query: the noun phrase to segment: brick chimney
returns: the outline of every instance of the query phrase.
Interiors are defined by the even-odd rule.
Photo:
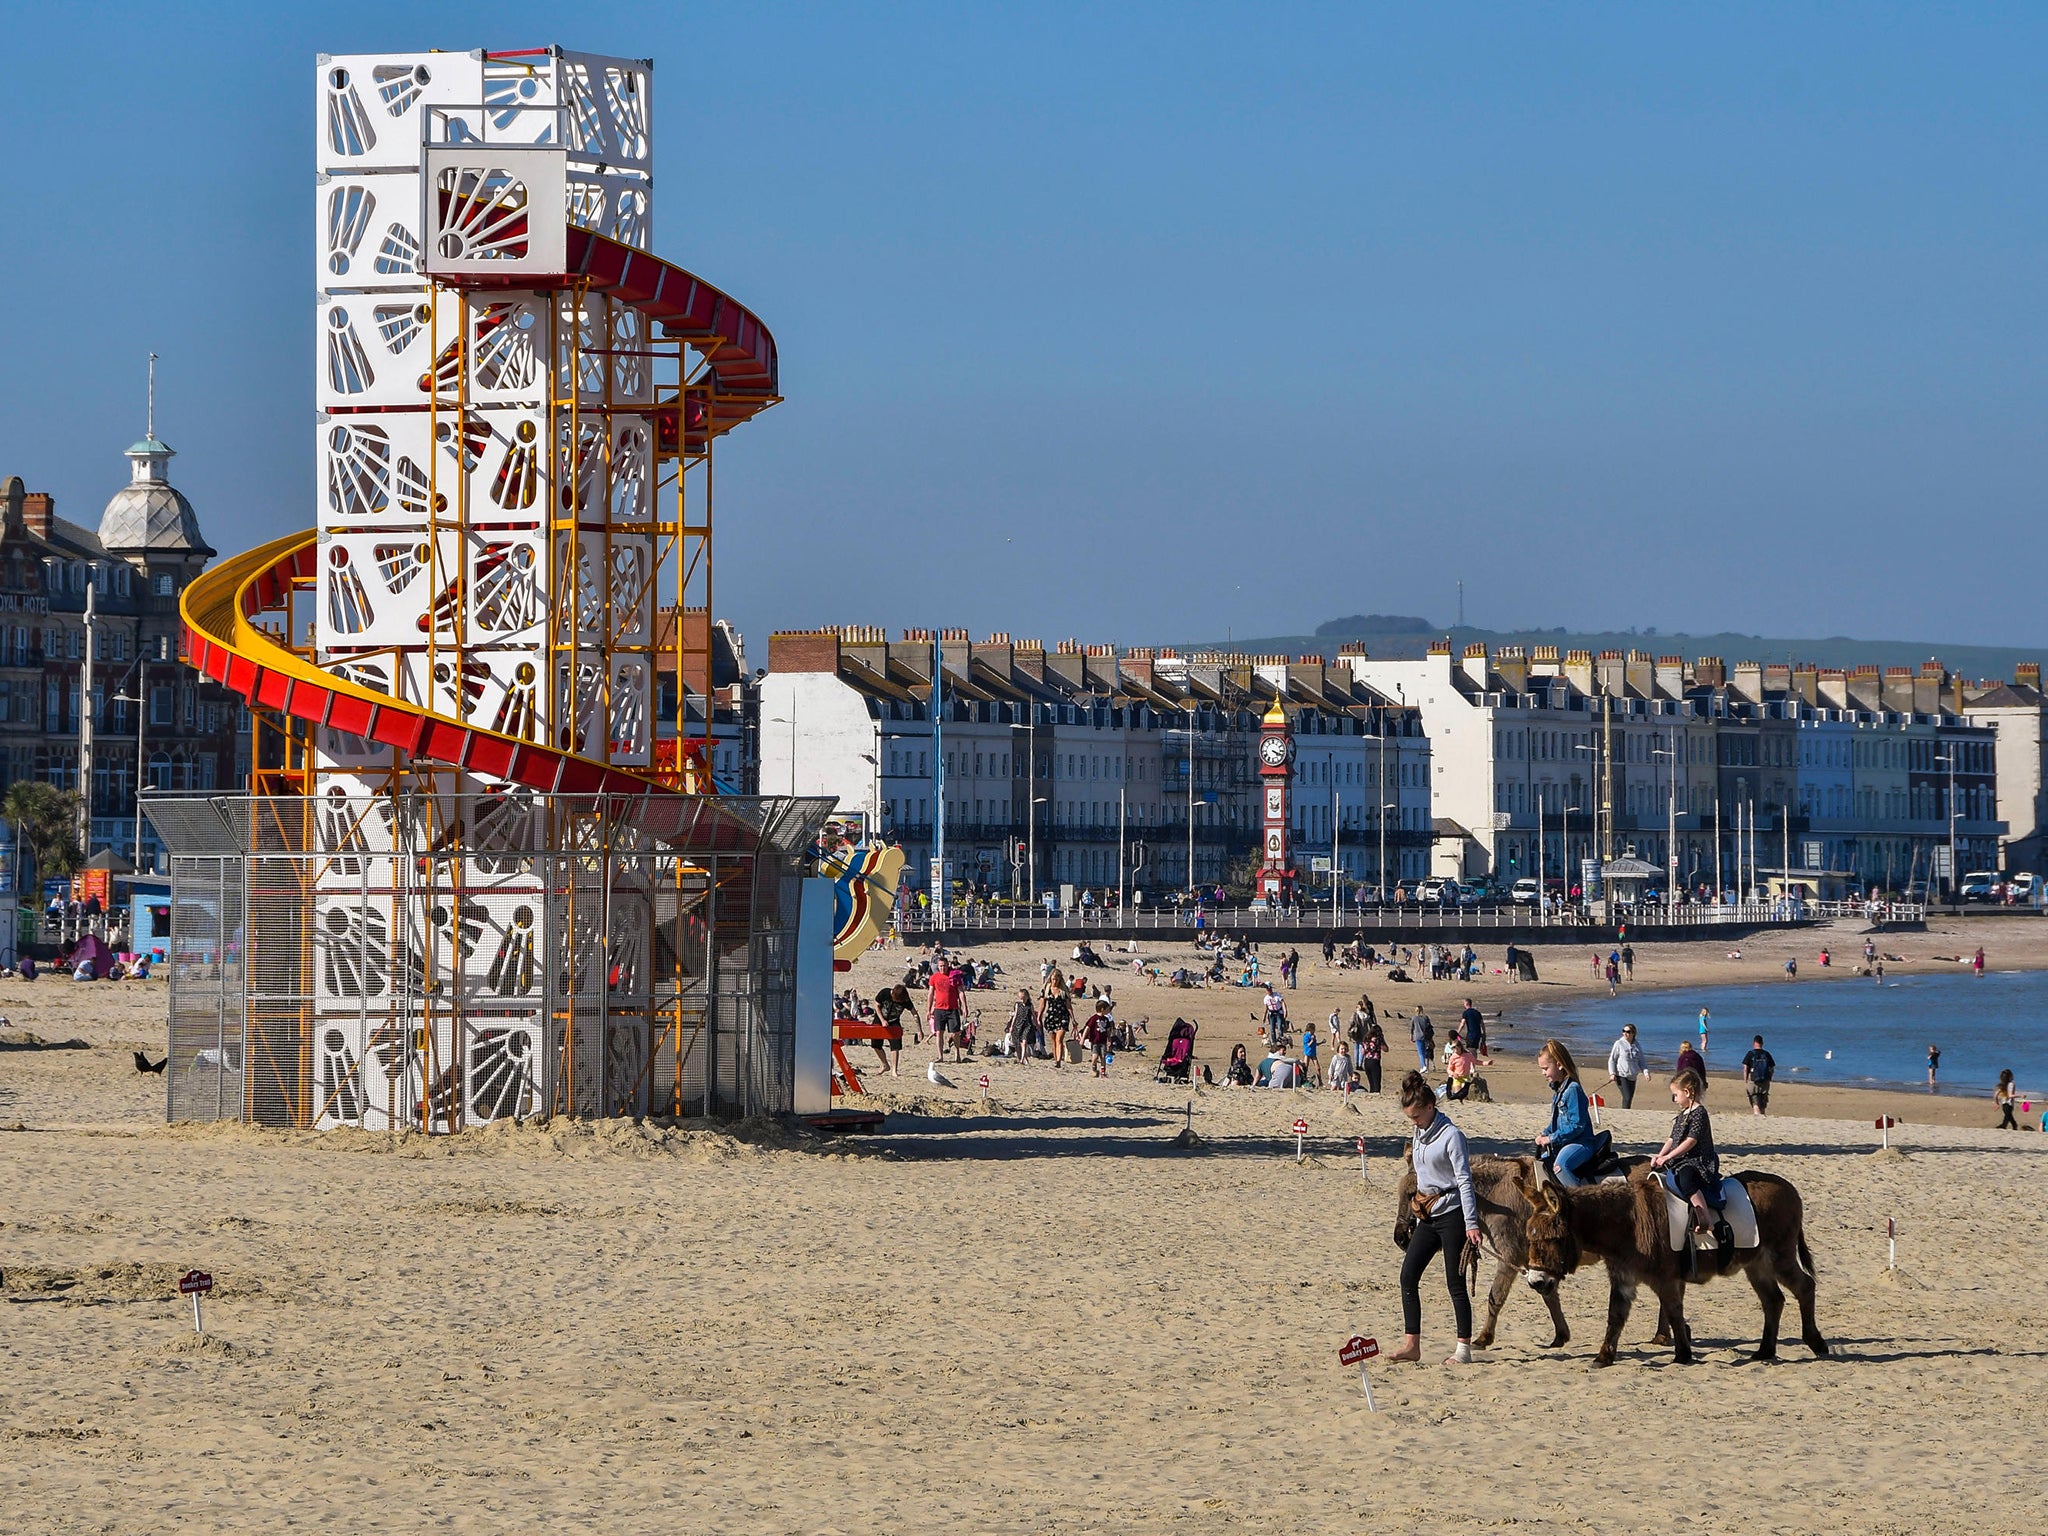
[[[840,637],[837,629],[771,632],[769,639],[769,670],[776,673],[795,672],[819,672],[836,673],[839,665]]]
[[[1495,659],[1495,671],[1505,689],[1516,692],[1525,692],[1528,686],[1529,666],[1525,650],[1519,646],[1504,646],[1497,653]]]
[[[26,492],[21,499],[21,515],[23,526],[30,532],[46,538],[50,536],[54,510],[54,497],[46,492]]]
[[[1930,714],[1939,712],[1943,706],[1943,684],[1948,681],[1946,668],[1936,660],[1921,664],[1913,680],[1913,705],[1915,713]],[[1961,679],[1959,675],[1956,680],[1955,696],[1959,704],[1962,696]]]
[[[2039,690],[2041,686],[2041,664],[2037,662],[2018,662],[2014,668],[2014,681],[2016,686]]]
[[[1590,696],[1594,691],[1594,670],[1592,653],[1588,650],[1575,649],[1567,651],[1563,664],[1563,674],[1573,688],[1582,694]]]
[[[1484,692],[1489,686],[1487,649],[1482,643],[1469,643],[1463,647],[1462,669],[1467,679],[1476,690]]]
[[[1655,667],[1656,690],[1660,696],[1672,699],[1682,698],[1685,692],[1685,673],[1683,659],[1677,655],[1659,655]]]

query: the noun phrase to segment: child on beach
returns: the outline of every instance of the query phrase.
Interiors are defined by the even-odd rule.
[[[1098,998],[1093,1012],[1084,1026],[1083,1037],[1090,1051],[1092,1075],[1099,1078],[1107,1078],[1107,1060],[1112,1030],[1109,1000]]]

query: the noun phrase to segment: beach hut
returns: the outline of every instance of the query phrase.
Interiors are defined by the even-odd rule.
[[[1629,854],[1609,860],[1602,866],[1601,875],[1603,887],[1610,901],[1622,905],[1639,904],[1651,883],[1661,879],[1665,872],[1657,865]]]

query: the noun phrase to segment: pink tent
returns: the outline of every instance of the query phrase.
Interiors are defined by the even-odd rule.
[[[114,953],[97,934],[89,933],[82,937],[61,963],[67,973],[75,973],[80,963],[91,961],[93,979],[107,979],[115,962]]]

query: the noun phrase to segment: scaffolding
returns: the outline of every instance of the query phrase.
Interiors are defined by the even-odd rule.
[[[503,1120],[629,1115],[738,1117],[791,1111],[796,1067],[797,916],[809,853],[831,809],[830,800],[668,796],[551,796],[519,790],[316,802],[303,797],[148,797],[144,808],[171,853],[172,931],[167,1112],[172,1120],[242,1120],[271,1126],[450,1132]]]

